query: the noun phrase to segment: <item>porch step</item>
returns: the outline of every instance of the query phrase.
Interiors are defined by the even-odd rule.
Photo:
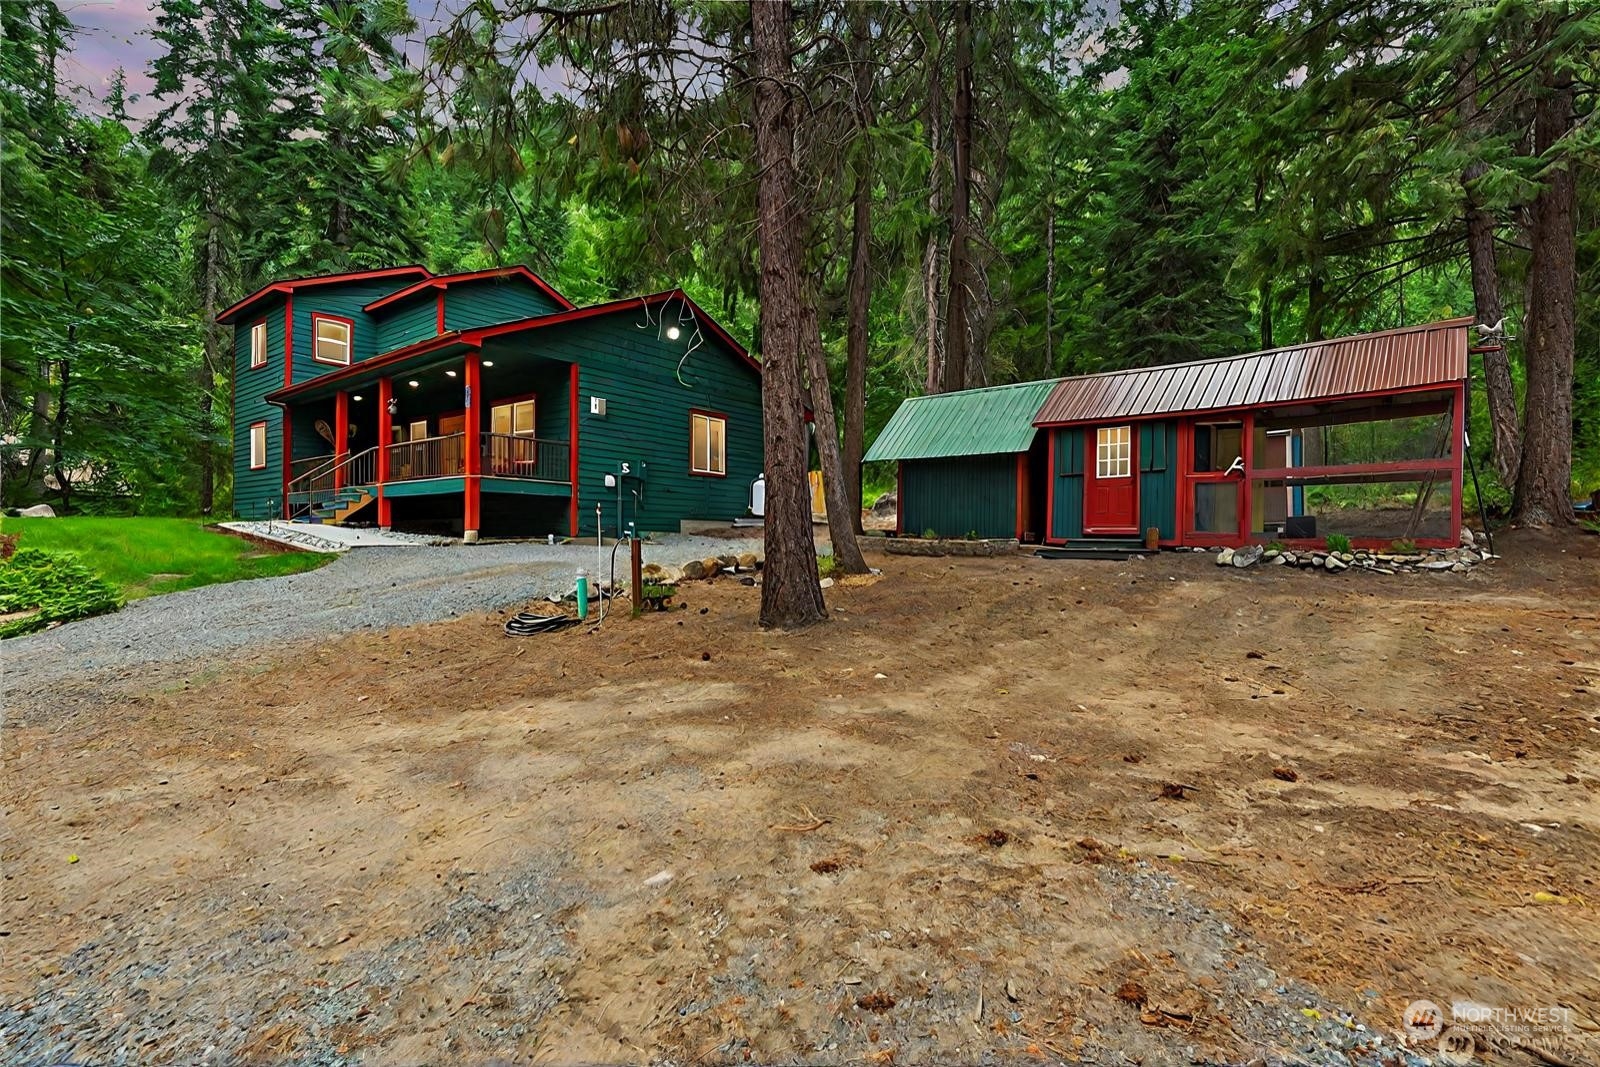
[[[1069,559],[1125,560],[1146,552],[1143,542],[1136,539],[1085,538],[1071,540],[1060,546],[1044,546],[1036,550],[1035,555],[1040,558],[1057,560]]]
[[[314,507],[311,512],[317,522],[338,525],[343,523],[376,499],[376,494],[364,489],[341,489],[327,503]]]

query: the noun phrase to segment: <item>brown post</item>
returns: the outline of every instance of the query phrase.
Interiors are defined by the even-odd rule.
[[[631,590],[635,615],[640,614],[644,608],[644,599],[642,589],[642,544],[636,536],[630,540],[631,556]]]

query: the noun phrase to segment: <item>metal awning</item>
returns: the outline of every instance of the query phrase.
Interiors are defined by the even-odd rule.
[[[900,406],[874,442],[863,461],[906,460],[1027,451],[1035,435],[1034,420],[1042,403],[1057,383],[1054,379],[908,398]]]

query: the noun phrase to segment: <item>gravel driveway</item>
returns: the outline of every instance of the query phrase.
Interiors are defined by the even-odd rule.
[[[355,549],[319,570],[288,576],[212,585],[135,601],[119,613],[91,618],[4,643],[5,687],[9,708],[47,711],[49,698],[99,677],[182,660],[197,662],[209,654],[332,635],[367,628],[384,629],[521,605],[539,597],[572,591],[578,567],[595,572],[596,546],[513,543]],[[760,551],[760,541],[684,536],[644,545],[644,561],[675,564],[712,555]],[[627,575],[628,549],[617,552],[618,578]]]

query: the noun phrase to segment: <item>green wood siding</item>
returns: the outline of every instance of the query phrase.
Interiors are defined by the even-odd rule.
[[[399,288],[394,281],[382,279],[336,285],[319,286],[298,291],[293,296],[294,325],[293,380],[295,384],[342,369],[340,365],[315,362],[312,357],[314,341],[312,314],[319,312],[353,320],[352,362],[360,362],[381,353],[379,331],[373,319],[362,310],[364,305]]]
[[[1139,527],[1141,532],[1152,525],[1158,527],[1162,541],[1176,538],[1177,427],[1175,422],[1159,421],[1138,423],[1139,511]]]
[[[446,331],[513,321],[564,310],[553,299],[523,279],[486,278],[452,284],[445,291],[445,325]]]
[[[376,310],[372,317],[377,320],[379,333],[378,342],[379,352],[387,352],[437,335],[437,295],[435,291],[428,291],[396,305]]]
[[[611,533],[617,525],[617,491],[604,485],[604,476],[628,462],[636,476],[623,480],[623,524],[635,520],[634,489],[641,491],[636,521],[641,532],[676,531],[684,519],[732,519],[747,513],[749,485],[762,471],[762,426],[759,376],[719,342],[709,336],[683,366],[684,386],[674,378],[692,333],[673,343],[636,328],[637,317],[628,310],[488,340],[483,355],[498,362],[522,353],[580,365],[578,514],[582,534],[595,533],[595,505],[600,504],[602,528]],[[727,477],[690,475],[690,413],[693,408],[726,416]],[[542,390],[537,416],[540,436],[565,437],[566,404],[550,403]],[[590,397],[606,398],[607,415],[590,415]],[[564,387],[555,394],[566,400]]]
[[[1055,539],[1075,539],[1083,536],[1083,513],[1084,491],[1083,465],[1084,459],[1084,432],[1076,428],[1051,430],[1054,468],[1054,483],[1051,491],[1052,513],[1049,518],[1050,538]]]
[[[234,409],[232,440],[233,479],[233,514],[245,518],[267,518],[281,507],[283,466],[281,409],[264,401],[265,394],[283,386],[285,318],[282,299],[266,301],[248,317],[236,323],[234,333]],[[267,422],[267,461],[265,469],[249,470],[249,434],[252,423]],[[253,370],[249,365],[250,355],[249,336],[252,325],[263,320],[267,325],[267,363]]]
[[[899,491],[905,533],[920,535],[930,529],[942,537],[960,537],[974,531],[981,537],[1011,537],[1016,535],[1017,485],[1017,454],[1003,454],[903,461]]]

